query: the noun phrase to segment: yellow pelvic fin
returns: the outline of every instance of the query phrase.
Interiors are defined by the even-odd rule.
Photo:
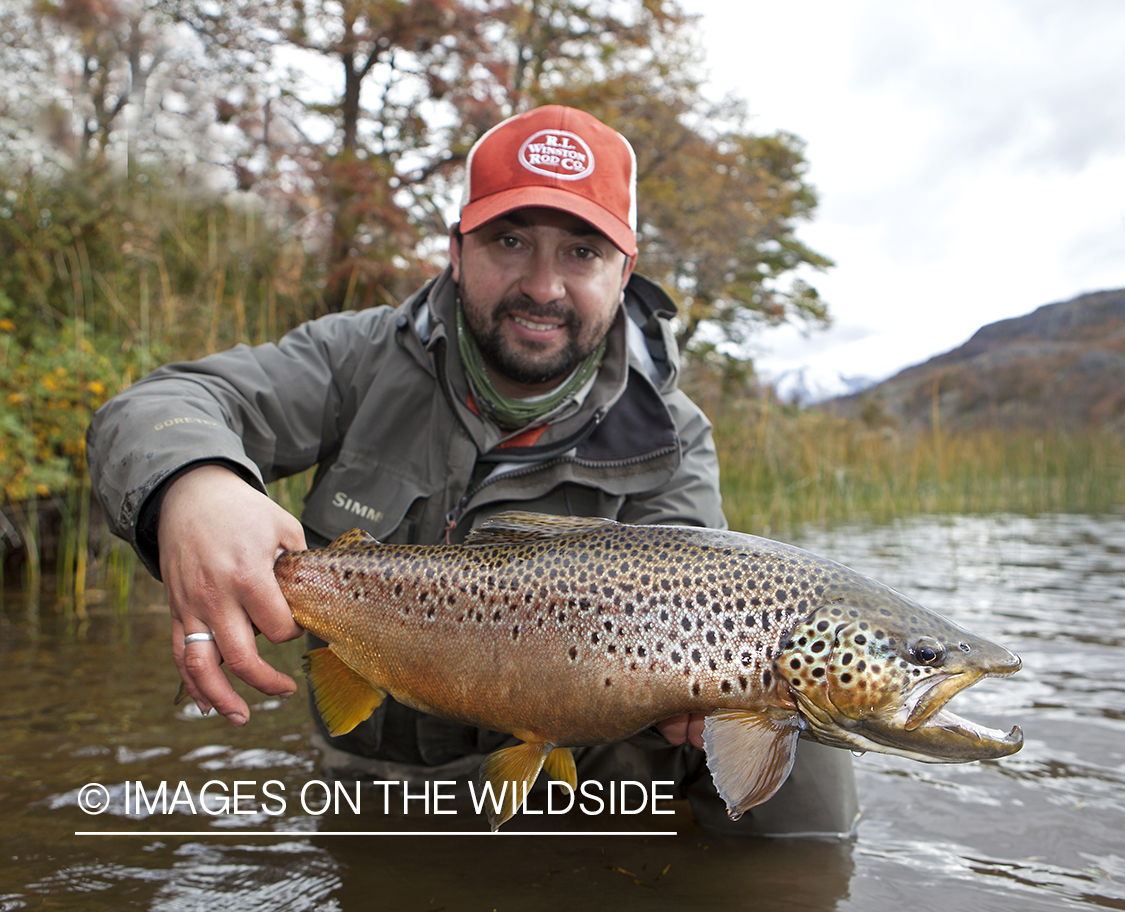
[[[547,758],[553,752],[553,745],[540,742],[527,742],[493,752],[482,762],[479,776],[482,786],[490,782],[495,801],[485,803],[490,825],[494,832],[520,808],[535,781]]]
[[[517,511],[506,511],[497,514],[481,523],[479,527],[470,532],[464,543],[469,546],[481,546],[527,542],[551,539],[563,536],[587,533],[602,527],[617,525],[613,520],[596,517],[559,516]]]
[[[544,768],[550,779],[568,783],[571,789],[577,790],[577,778],[575,761],[570,749],[560,747],[553,750],[548,756],[544,764]]]
[[[340,550],[366,548],[379,542],[363,529],[353,528],[334,539],[328,547],[329,550]]]
[[[318,709],[331,735],[335,736],[347,733],[369,717],[384,699],[386,693],[373,687],[360,675],[343,662],[330,647],[323,647],[311,651],[305,655],[304,668]]]
[[[748,809],[764,802],[774,795],[788,777],[793,765],[800,728],[796,714],[771,711],[719,710],[706,717],[703,736],[708,766],[719,794],[727,805],[729,817],[736,820]]]

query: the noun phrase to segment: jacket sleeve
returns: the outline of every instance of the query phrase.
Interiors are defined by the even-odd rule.
[[[354,314],[334,314],[306,324],[286,335],[279,343],[250,347],[244,345],[197,361],[163,366],[106,403],[95,415],[87,434],[87,452],[93,486],[112,531],[132,544],[153,574],[158,575],[155,541],[138,540],[138,521],[147,503],[175,475],[194,464],[224,463],[263,491],[267,482],[311,467],[338,445],[358,369],[381,337],[393,339],[392,310],[381,308]]]
[[[652,523],[691,525],[720,529],[729,527],[723,511],[719,480],[719,465],[710,422],[702,410],[681,391],[676,390],[666,395],[665,400],[676,426],[681,448],[681,462],[673,477],[664,485],[652,491],[629,497],[623,505],[617,518],[620,522],[641,524]]]

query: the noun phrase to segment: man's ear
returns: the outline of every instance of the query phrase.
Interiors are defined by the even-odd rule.
[[[637,257],[637,253],[631,256],[627,256],[623,270],[621,284],[619,303],[623,301],[625,288],[635,268]]]
[[[460,282],[460,260],[462,240],[462,235],[459,229],[459,223],[455,223],[450,229],[449,236],[449,258],[452,275],[454,282]]]

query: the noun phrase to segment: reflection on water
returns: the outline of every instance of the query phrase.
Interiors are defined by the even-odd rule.
[[[589,818],[557,817],[537,827],[561,832],[558,836],[355,836],[351,832],[390,829],[480,829],[474,818],[386,817],[381,801],[364,800],[362,813],[320,816],[303,810],[297,796],[318,776],[303,699],[259,702],[245,730],[170,705],[176,686],[158,588],[126,617],[93,611],[89,624],[75,629],[51,612],[30,620],[16,598],[9,598],[0,621],[0,911],[28,908],[191,910],[216,907],[249,910],[573,908],[584,902],[630,909],[725,908],[839,910],[958,909],[1125,909],[1125,517],[923,518],[890,526],[805,532],[798,544],[848,564],[1020,653],[1025,668],[1013,679],[983,683],[956,697],[956,711],[995,728],[1019,723],[1027,736],[1023,752],[1000,761],[960,766],[925,765],[869,753],[855,762],[864,815],[853,841],[717,841],[697,829],[683,806],[672,816],[615,817],[613,827],[634,834],[609,837],[564,834],[594,829]],[[81,812],[84,784],[105,785],[110,810],[95,817]],[[269,647],[271,660],[298,676],[301,646]],[[202,798],[229,801],[227,814],[196,814]],[[262,792],[267,781],[286,806]],[[130,835],[75,836],[76,831]],[[672,829],[677,836],[643,835]]]

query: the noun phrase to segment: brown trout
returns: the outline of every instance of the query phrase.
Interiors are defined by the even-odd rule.
[[[799,736],[855,751],[877,751],[929,762],[962,762],[1008,756],[1023,746],[1019,728],[1006,733],[978,726],[944,709],[951,697],[985,676],[1006,676],[1020,669],[1020,658],[844,566],[785,544],[734,532],[509,512],[488,520],[460,546],[382,545],[359,530],[344,534],[326,550],[282,553],[275,574],[298,623],[330,644],[307,654],[305,667],[317,705],[331,733],[344,734],[369,716],[387,694],[418,711],[517,736],[523,743],[496,751],[482,763],[481,781],[530,787],[542,769],[576,787],[572,747],[619,741],[677,713],[706,712],[704,739],[709,769],[732,818],[772,796],[790,773]],[[489,812],[494,830],[515,811]]]

